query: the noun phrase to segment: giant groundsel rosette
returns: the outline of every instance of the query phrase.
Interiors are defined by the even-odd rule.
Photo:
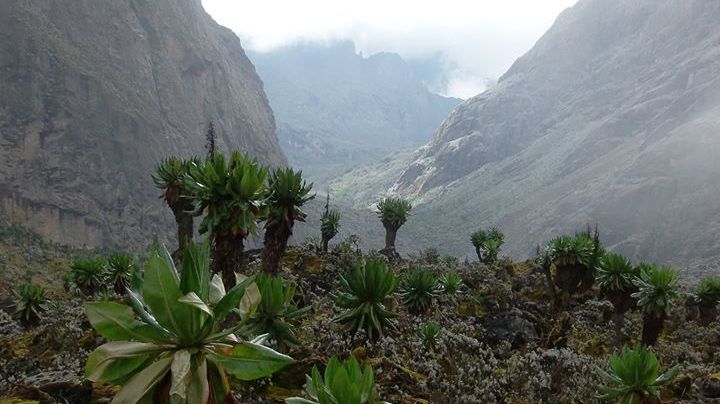
[[[112,403],[160,402],[201,403],[232,402],[227,373],[242,380],[251,380],[267,376],[293,362],[291,358],[262,345],[262,337],[252,341],[240,341],[234,334],[258,304],[260,296],[252,278],[245,278],[227,292],[219,275],[209,279],[209,247],[206,243],[199,246],[189,245],[184,252],[182,270],[179,274],[165,248],[154,247],[145,267],[142,285],[138,290],[128,290],[127,298],[129,305],[112,302],[92,302],[86,304],[86,312],[90,322],[97,332],[110,341],[90,353],[85,369],[88,380],[123,385]],[[231,312],[242,320],[223,329]]]

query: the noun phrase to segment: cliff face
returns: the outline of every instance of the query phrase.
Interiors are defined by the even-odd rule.
[[[38,1],[8,0],[0,3],[0,180],[0,210],[57,242],[88,246],[145,244],[151,234],[163,233],[172,220],[149,177],[158,161],[168,155],[204,155],[205,128],[211,119],[216,125],[220,149],[243,149],[266,163],[278,166],[288,164],[276,140],[274,119],[256,71],[246,56],[236,35],[215,23],[197,0],[70,0]]]
[[[441,125],[430,144],[420,150],[391,190],[423,201],[414,221],[437,224],[435,237],[445,241],[456,237],[457,229],[473,230],[469,226],[499,225],[507,232],[508,253],[528,255],[536,244],[562,231],[570,231],[597,222],[609,246],[634,257],[666,261],[720,257],[720,101],[720,2],[703,0],[583,0],[564,12],[530,52],[518,59],[493,89],[463,103]]]
[[[405,149],[413,149],[427,142],[435,129],[460,100],[431,93],[413,71],[412,67],[397,54],[383,53],[365,57],[357,53],[352,42],[339,42],[328,45],[299,44],[264,53],[251,53],[250,56],[265,84],[267,93],[278,123],[278,137],[292,163],[322,182],[352,167],[379,160],[392,152]]]

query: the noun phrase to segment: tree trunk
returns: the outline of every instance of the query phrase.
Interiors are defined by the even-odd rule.
[[[580,294],[592,289],[595,282],[595,272],[593,268],[579,267],[578,269],[582,270],[580,278],[580,282],[577,290]]]
[[[613,292],[606,295],[608,299],[613,304],[613,310],[611,319],[613,321],[614,327],[617,346],[622,346],[624,341],[622,333],[622,329],[624,325],[625,317],[625,313],[635,306],[636,302],[637,301],[630,296],[635,290],[620,292]]]
[[[556,273],[555,282],[558,288],[570,295],[575,294],[578,290],[579,284],[581,283],[583,274],[582,272],[583,268],[579,265],[556,265]]]
[[[176,223],[178,246],[177,250],[173,252],[172,256],[177,261],[181,260],[185,246],[192,241],[193,235],[193,226],[194,228],[193,216],[188,212],[192,209],[192,205],[185,201],[182,200],[175,203],[171,208],[173,212]]]
[[[478,261],[482,263],[483,261],[481,250],[482,249],[478,246],[476,246],[475,249],[478,259]]]
[[[328,246],[329,240],[325,238],[323,238],[322,241],[322,249],[323,253],[327,253],[328,251]]]
[[[386,231],[385,244],[385,248],[379,251],[379,253],[386,256],[391,262],[395,262],[400,260],[400,257],[395,248],[395,242],[397,231],[399,229],[388,226],[385,226]]]
[[[642,342],[645,346],[654,346],[657,341],[659,336],[662,331],[664,324],[665,316],[652,313],[645,313],[643,317]]]
[[[711,305],[699,304],[699,316],[700,324],[704,326],[708,325],[717,319],[718,313],[717,309],[717,305]]]
[[[279,263],[286,249],[288,240],[291,234],[292,223],[288,226],[279,225],[268,227],[265,232],[264,238],[263,261],[263,271],[272,274],[277,274],[279,267]]]
[[[193,235],[193,217],[188,213],[185,212],[180,215],[176,215],[175,218],[178,230],[177,232],[178,242],[178,248],[181,252],[185,247],[186,245],[192,241]]]
[[[623,336],[622,331],[624,324],[625,317],[625,313],[621,312],[613,311],[611,319],[613,323],[615,335],[616,345],[620,347],[623,346],[624,339]]]
[[[382,223],[386,231],[385,238],[385,247],[378,253],[385,255],[391,262],[400,260],[400,256],[397,253],[395,247],[395,242],[396,238],[400,225],[397,225],[391,221],[382,220]]]
[[[397,232],[398,229],[388,226],[386,226],[385,247],[384,249],[388,251],[395,251],[395,243]]]
[[[550,265],[542,264],[542,270],[545,276],[548,288],[551,294],[553,301],[553,307],[557,309],[558,303],[558,298],[557,293],[550,269]]]
[[[215,273],[220,272],[227,291],[236,285],[236,280],[235,273],[239,271],[242,265],[242,257],[244,249],[244,237],[240,235],[233,235],[229,233],[215,235],[212,257],[213,255],[213,268]]]

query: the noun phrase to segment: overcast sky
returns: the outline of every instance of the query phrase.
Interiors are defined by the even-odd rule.
[[[487,79],[495,80],[547,30],[561,11],[577,0],[374,0],[356,1],[334,0],[266,0],[256,1],[202,0],[204,7],[219,23],[232,29],[239,35],[245,48],[257,51],[266,51],[281,46],[298,42],[326,42],[345,39],[352,40],[364,55],[385,51],[398,53],[406,59],[417,59],[442,54],[448,82],[446,88],[437,90],[448,95],[466,98],[477,94],[483,90]]]

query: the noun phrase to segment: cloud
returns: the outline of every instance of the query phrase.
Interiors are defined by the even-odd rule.
[[[327,42],[349,39],[366,55],[384,51],[398,53],[406,59],[421,59],[442,54],[447,60],[446,66],[456,66],[446,71],[447,83],[445,90],[449,95],[465,97],[482,92],[487,81],[497,79],[517,58],[531,47],[564,8],[572,5],[577,0],[445,0],[441,1],[409,0],[367,0],[363,1],[317,0],[294,1],[290,0],[239,1],[219,0],[203,0],[204,7],[218,22],[236,32],[247,48],[257,51],[265,51],[299,41]]]

